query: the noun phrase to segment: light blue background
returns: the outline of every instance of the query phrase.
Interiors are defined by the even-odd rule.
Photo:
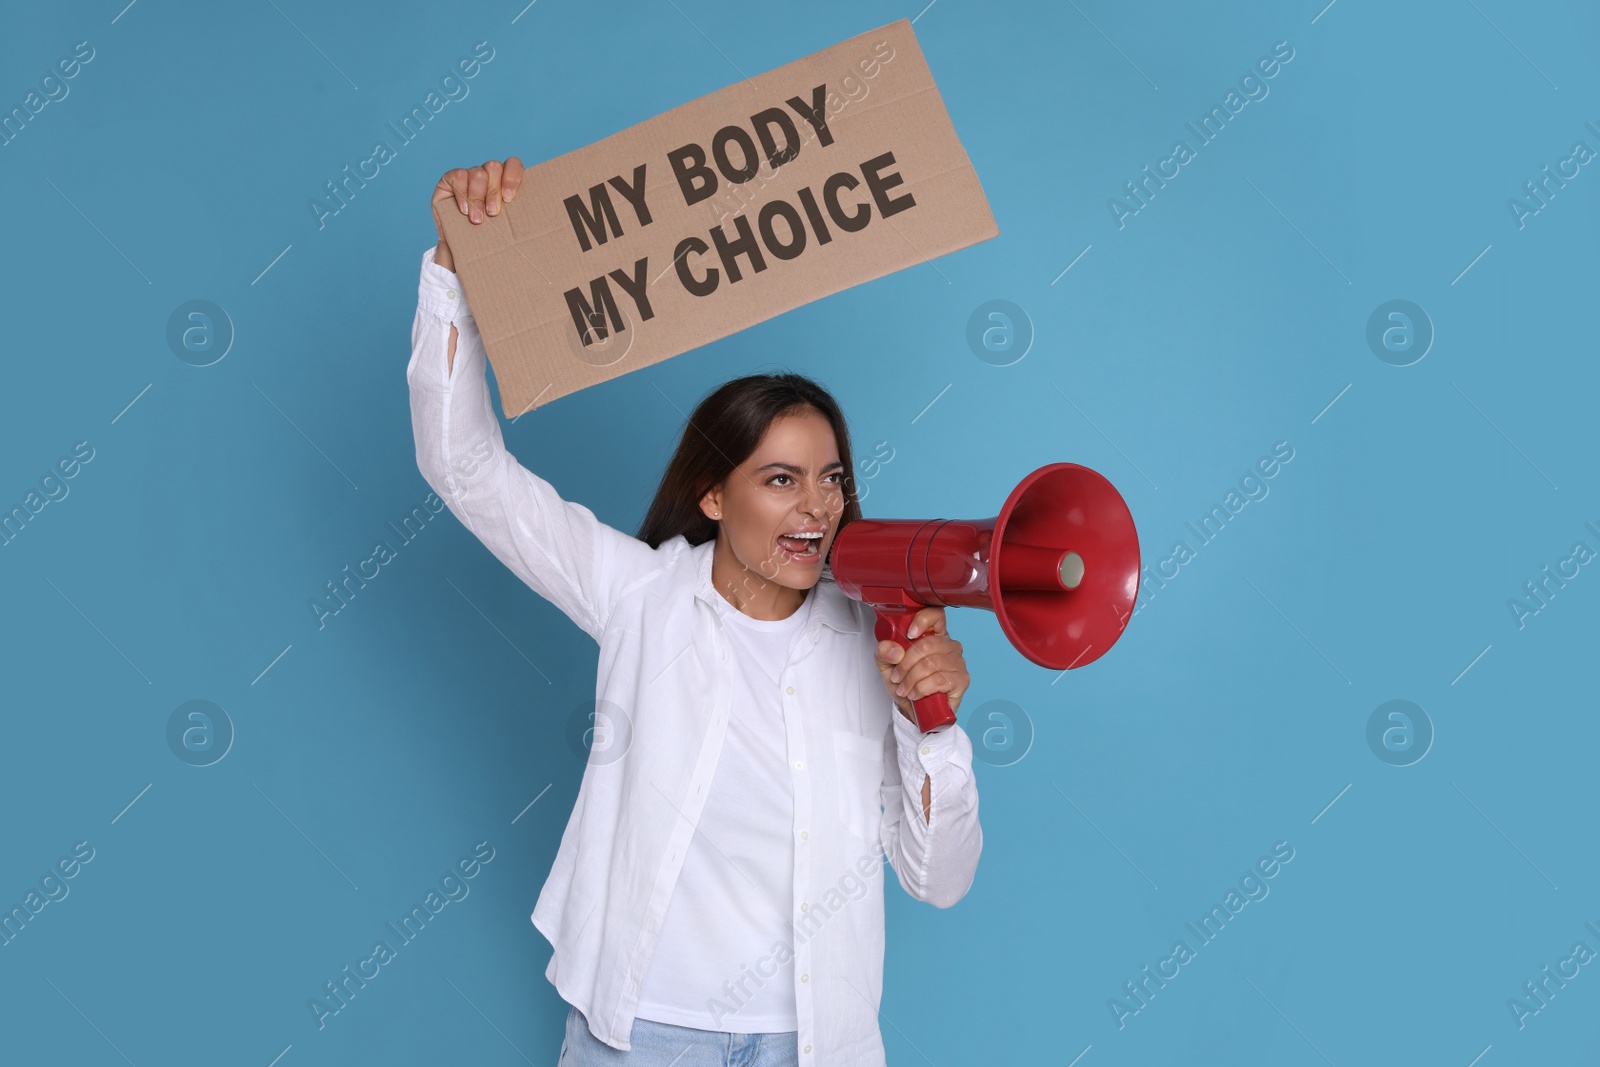
[[[975,679],[961,716],[976,738],[987,701],[1012,701],[1033,723],[1033,748],[1010,767],[978,763],[986,852],[969,896],[942,912],[890,888],[883,1027],[891,1064],[1454,1064],[1579,1064],[1600,1056],[1600,966],[1588,965],[1519,1030],[1506,1002],[1600,923],[1594,780],[1597,575],[1587,566],[1520,629],[1506,603],[1600,524],[1594,436],[1597,165],[1588,165],[1520,229],[1506,202],[1581,139],[1600,150],[1600,12],[1584,3],[1173,3],[740,5],[708,2],[433,5],[102,1],[13,11],[0,38],[0,106],[11,109],[81,39],[96,56],[0,155],[9,353],[0,445],[0,502],[9,510],[81,439],[95,456],[0,554],[5,756],[0,903],[15,904],[80,839],[96,856],[0,955],[0,1060],[84,1064],[554,1063],[565,1007],[542,976],[550,948],[529,921],[583,769],[565,738],[570,716],[592,692],[595,647],[444,513],[320,630],[308,603],[429,493],[415,466],[404,375],[420,253],[435,240],[427,200],[442,170],[517,153],[533,164],[878,25],[909,16],[1001,229],[999,238],[805,306],[688,355],[551,404],[505,430],[521,460],[616,527],[635,530],[687,410],[719,381],[779,365],[818,377],[845,405],[860,458],[885,440],[895,456],[869,484],[868,515],[983,517],[1035,466],[1068,459],[1103,471],[1126,496],[1153,564],[1279,440],[1295,458],[1141,610],[1105,658],[1060,677],[1014,653],[987,612],[951,613]],[[428,929],[320,1031],[306,1003],[481,840],[496,856]],[[319,230],[307,203],[482,40],[496,57],[346,208]],[[1122,229],[1106,204],[1282,40],[1295,58]],[[1107,1005],[1280,840],[1295,858],[1122,1029]],[[238,733],[225,759],[203,769],[181,763],[164,738],[174,708],[196,698],[224,707]],[[194,298],[222,306],[238,334],[224,360],[196,369],[167,348],[167,317]],[[1420,304],[1437,333],[1424,360],[1395,368],[1366,346],[1368,315],[1393,298]],[[1391,698],[1417,702],[1437,733],[1420,763],[1391,767],[1367,747],[1367,717]],[[1019,304],[1036,334],[1025,359],[997,368],[966,347],[967,317],[992,298]]]

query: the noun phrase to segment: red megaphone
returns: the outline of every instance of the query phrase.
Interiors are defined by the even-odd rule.
[[[870,604],[876,611],[875,637],[910,648],[903,631],[923,606],[980,607],[994,612],[1006,637],[1025,657],[1046,668],[1066,670],[1097,660],[1122,635],[1135,603],[1140,573],[1139,543],[1130,511],[1113,485],[1095,470],[1062,461],[1034,470],[1011,492],[997,517],[980,520],[908,519],[859,519],[839,529],[830,551],[831,576],[846,596]],[[945,692],[916,699],[913,706],[923,732],[941,729],[956,721]]]

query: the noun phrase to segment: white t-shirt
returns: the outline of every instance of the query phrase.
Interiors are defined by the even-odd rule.
[[[814,599],[810,594],[800,608],[782,620],[754,620],[719,596],[715,600],[735,655],[735,684],[726,737],[696,831],[688,848],[639,997],[637,1017],[694,1028],[744,1033],[785,1032],[798,1029],[792,956],[776,947],[790,945],[793,884],[793,801],[778,686],[795,638],[805,625]],[[740,1007],[715,1024],[710,999]],[[778,972],[770,977],[758,972],[756,962],[765,957]]]

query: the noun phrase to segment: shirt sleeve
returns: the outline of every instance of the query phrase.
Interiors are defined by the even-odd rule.
[[[619,592],[657,567],[657,555],[647,544],[598,520],[589,508],[563,499],[549,483],[523,466],[506,450],[486,380],[486,353],[457,275],[434,262],[431,246],[423,255],[407,377],[418,468],[428,484],[456,516],[502,563],[598,642]],[[458,332],[453,368],[448,359],[450,326]]]
[[[893,728],[886,736],[885,779],[882,788],[883,815],[880,840],[902,887],[913,897],[943,908],[951,907],[965,895],[974,880],[982,845],[976,782],[973,772],[971,740],[958,723],[926,735],[890,701]],[[928,820],[923,817],[922,784],[925,777],[931,779]]]

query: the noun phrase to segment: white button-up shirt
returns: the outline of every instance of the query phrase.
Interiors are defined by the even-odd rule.
[[[599,644],[596,713],[612,717],[613,744],[591,751],[571,815],[530,919],[554,947],[546,974],[564,1000],[582,1011],[595,1038],[627,1051],[640,987],[721,752],[729,718],[733,666],[711,579],[714,539],[692,547],[681,534],[656,548],[599,521],[587,507],[566,500],[506,450],[487,386],[483,345],[456,276],[433,262],[433,249],[424,252],[408,379],[418,466],[426,481],[463,524],[522,581],[561,610]],[[974,879],[982,843],[970,739],[958,723],[926,735],[894,706],[876,665],[873,610],[841,593],[826,569],[806,598],[807,621],[780,680],[782,719],[793,797],[792,957],[801,1067],[884,1067],[886,1059],[878,1022],[884,951],[883,859],[887,857],[904,891],[944,909],[962,899]],[[730,974],[726,1007],[737,1009],[740,992],[776,961],[751,960],[748,973]],[[446,355],[451,324],[459,331],[452,370]],[[924,821],[921,788],[931,778],[930,817]]]

